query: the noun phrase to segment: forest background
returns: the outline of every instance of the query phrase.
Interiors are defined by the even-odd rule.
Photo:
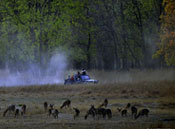
[[[55,51],[60,51],[66,55],[69,62],[69,68],[78,69],[82,68],[104,70],[123,70],[136,69],[153,68],[174,67],[175,63],[175,3],[171,0],[0,0],[0,68],[5,68],[7,64],[12,70],[25,70],[29,64],[35,63],[43,68],[47,65],[48,61]]]

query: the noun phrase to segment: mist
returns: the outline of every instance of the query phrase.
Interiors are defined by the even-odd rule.
[[[62,84],[64,81],[64,71],[66,70],[67,64],[67,59],[64,53],[57,53],[52,56],[47,64],[46,68],[42,69],[39,65],[35,64],[30,64],[27,69],[28,70],[22,71],[18,71],[14,72],[10,71],[10,69],[8,65],[7,65],[5,69],[0,69],[0,86],[21,86],[32,85],[36,85],[55,84]]]

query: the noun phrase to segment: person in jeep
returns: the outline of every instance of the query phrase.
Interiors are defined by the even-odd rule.
[[[82,69],[81,73],[82,75],[86,75],[86,70],[84,69]]]

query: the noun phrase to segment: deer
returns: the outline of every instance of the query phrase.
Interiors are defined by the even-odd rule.
[[[129,102],[126,107],[126,109],[130,108],[131,104]]]
[[[26,108],[27,108],[25,104],[17,104],[19,105],[15,107],[20,109],[20,112],[22,112],[22,115],[26,113]]]
[[[98,107],[100,108],[104,107],[102,106],[107,107],[108,103],[108,99],[105,99],[103,103]]]
[[[141,116],[145,116],[148,117],[149,111],[148,109],[142,109],[142,111],[141,109],[137,115],[135,115],[135,119],[136,119]]]
[[[108,118],[109,119],[113,118],[112,117],[112,113],[111,109],[99,108],[96,109],[96,115],[98,116],[98,120],[100,115],[101,116],[104,118],[102,119],[106,119],[106,115]]]
[[[15,118],[19,116],[19,114],[20,112],[22,117],[24,113],[22,107],[21,106],[17,106],[15,109],[15,117],[14,115]]]
[[[50,104],[49,107],[48,113],[49,117],[51,114],[55,119],[58,118],[59,111],[56,109],[54,109],[54,104]]]
[[[77,108],[73,108],[75,112],[74,119],[79,116],[80,112],[81,111]]]
[[[52,111],[52,115],[55,119],[58,118],[59,111],[57,109],[53,109]]]
[[[106,114],[108,117],[108,119],[111,119],[112,117],[112,113],[111,109],[104,109],[106,110]]]
[[[16,105],[12,104],[10,105],[9,105],[3,113],[3,117],[5,117],[7,112],[9,111],[10,112],[15,112],[15,106]]]
[[[10,112],[14,112],[15,113],[15,117],[16,119],[17,115],[18,117],[20,112],[22,117],[24,113],[25,115],[26,109],[26,105],[24,104],[20,104],[17,106],[13,104],[11,106],[10,104],[4,112],[3,113],[4,118],[5,117],[7,112],[9,111]]]
[[[136,117],[137,113],[137,108],[134,106],[131,107],[131,112],[132,116]]]
[[[3,117],[5,117],[7,112],[14,112],[15,113],[15,117],[19,116],[19,114],[20,112],[22,117],[26,112],[26,105],[24,104],[20,104],[17,106],[13,104],[12,104],[10,105],[9,105],[3,113]]]
[[[24,104],[19,104],[19,105],[15,107],[15,117],[18,117],[19,115],[20,112],[22,117],[26,112],[26,105]]]
[[[70,107],[71,103],[72,102],[68,99],[64,102],[63,102],[62,106],[59,108],[63,109],[61,108],[68,106],[66,107]]]
[[[127,109],[130,108],[131,104],[129,102],[124,109],[118,108],[117,109],[120,113],[121,111],[121,116],[127,116],[127,111],[128,113]]]
[[[49,104],[48,116],[50,116],[52,113],[53,108],[54,110],[53,106],[54,108],[54,104]]]
[[[95,105],[91,105],[91,107],[87,112],[84,118],[86,120],[90,114],[93,118],[94,120],[96,115],[96,110],[94,106]]]
[[[125,109],[117,108],[120,113],[121,111],[121,116],[127,116],[127,109]]]
[[[101,117],[106,118],[106,112],[105,108],[96,108],[98,109],[94,109],[96,110],[96,114],[99,120],[99,116],[103,116]]]
[[[97,116],[98,120],[100,115],[101,116],[105,119],[107,114],[109,120],[110,119],[112,118],[112,113],[111,109],[99,108],[96,109],[93,104],[92,106],[91,104],[91,108],[90,108],[85,116],[85,119],[87,119],[88,115],[92,115],[95,120],[95,116]]]
[[[52,115],[55,119],[58,118],[59,111],[56,109],[49,109],[49,116]]]

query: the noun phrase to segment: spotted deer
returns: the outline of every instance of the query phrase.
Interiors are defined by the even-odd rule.
[[[137,113],[137,108],[134,106],[131,107],[131,112],[132,116],[136,117]]]
[[[59,111],[57,109],[53,109],[52,111],[52,115],[55,119],[58,118]]]
[[[108,117],[108,119],[111,119],[112,117],[112,113],[111,109],[106,109],[106,114]]]
[[[19,115],[20,112],[22,117],[26,112],[26,105],[24,104],[19,104],[19,105],[15,107],[15,117],[18,117]]]
[[[7,112],[15,112],[15,106],[16,105],[12,104],[8,106],[3,113],[3,117],[5,117]]]
[[[141,116],[145,116],[148,117],[149,111],[148,109],[143,109],[139,111],[139,113],[135,116],[135,120],[136,119]]]
[[[125,109],[117,108],[120,113],[121,111],[121,116],[127,116],[127,109]]]
[[[101,117],[102,115],[103,119],[106,119],[106,115],[108,118],[109,119],[113,118],[112,117],[112,113],[111,109],[99,108],[97,108],[96,111],[96,115],[99,120],[100,115]]]
[[[84,118],[86,120],[90,114],[92,116],[93,118],[94,119],[95,119],[96,111],[95,107],[93,106],[95,105],[91,105],[91,107],[87,112]]]
[[[108,99],[105,99],[103,103],[98,107],[100,108],[104,107],[102,106],[107,107],[108,103]]]
[[[73,108],[75,112],[74,119],[79,116],[80,112],[81,111],[77,108]]]
[[[54,104],[50,104],[49,107],[48,112],[48,116],[51,116],[52,115],[55,119],[58,118],[59,111],[56,109],[54,109]]]
[[[66,107],[70,107],[71,103],[71,101],[69,99],[64,102],[63,103],[61,107],[59,108],[63,109],[61,108],[68,106]]]
[[[90,108],[85,116],[85,119],[87,119],[88,115],[93,115],[91,116],[95,119],[96,116],[98,120],[101,115],[104,119],[105,119],[107,115],[108,119],[111,119],[112,117],[112,113],[111,109],[99,108],[95,108],[93,104],[91,107],[92,108]]]
[[[54,108],[54,104],[49,104],[48,115],[48,116],[52,115],[52,111]]]

